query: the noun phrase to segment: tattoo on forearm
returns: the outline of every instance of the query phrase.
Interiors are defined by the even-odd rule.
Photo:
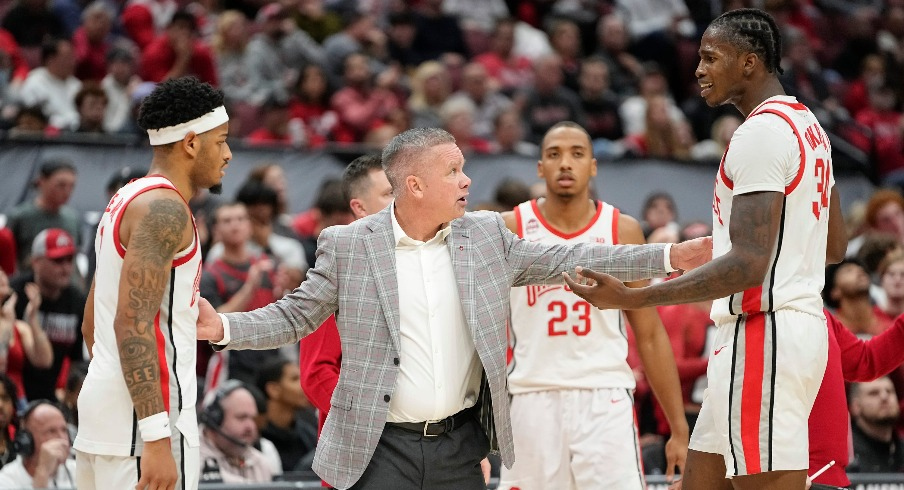
[[[137,226],[129,241],[128,253],[131,257],[127,267],[122,272],[122,279],[126,282],[128,299],[126,305],[121,305],[116,320],[118,328],[119,350],[122,371],[138,417],[143,418],[165,410],[160,384],[160,369],[156,341],[155,322],[170,275],[172,259],[180,247],[189,218],[184,204],[172,199],[161,199],[150,204],[150,211]]]
[[[753,281],[762,281],[761,268],[751,266],[756,262],[763,261],[768,262],[773,253],[778,225],[778,217],[776,211],[780,212],[782,200],[775,192],[764,192],[745,195],[735,199],[732,205],[730,232],[733,247],[732,256],[718,259],[673,281],[666,287],[652,287],[649,291],[649,304],[670,304],[699,301],[723,297],[740,291]]]

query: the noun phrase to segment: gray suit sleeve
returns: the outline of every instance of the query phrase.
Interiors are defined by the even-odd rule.
[[[307,277],[297,289],[274,303],[250,312],[226,314],[230,324],[231,339],[226,349],[270,349],[297,342],[314,331],[332,314],[336,312],[338,304],[338,277],[336,259],[337,236],[335,227],[324,229],[318,241],[316,266],[308,271]]]
[[[508,230],[500,215],[498,223],[506,251],[506,259],[514,275],[513,286],[543,283],[558,284],[562,282],[561,274],[566,271],[572,273],[577,265],[611,275],[623,281],[633,281],[668,275],[664,263],[665,244],[633,245],[609,245],[590,243],[560,244],[550,244],[525,240]]]

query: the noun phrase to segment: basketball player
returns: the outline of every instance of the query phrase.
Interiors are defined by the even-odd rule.
[[[786,96],[778,79],[781,48],[780,32],[771,16],[757,9],[740,9],[720,15],[705,31],[699,51],[701,60],[696,71],[702,96],[710,107],[731,103],[747,118],[730,140],[717,174],[713,202],[713,261],[676,279],[645,288],[630,290],[607,276],[584,270],[579,274],[596,281],[594,285],[579,285],[566,278],[576,293],[598,307],[637,307],[715,300],[711,315],[719,330],[708,366],[708,389],[691,439],[684,489],[804,489],[808,464],[807,419],[825,370],[827,355],[827,329],[820,296],[826,263],[842,260],[846,242],[838,195],[834,190],[830,141],[810,110],[794,98]]]
[[[518,457],[511,470],[502,469],[500,488],[521,490],[618,488],[624,490],[645,489],[633,400],[634,374],[627,363],[628,346],[625,321],[620,310],[600,310],[579,299],[559,284],[511,288],[511,342],[514,350],[508,377],[515,448]],[[584,242],[614,244],[641,244],[645,242],[639,222],[611,205],[591,198],[590,182],[598,169],[587,130],[568,120],[555,125],[544,135],[537,172],[546,183],[546,198],[526,202],[503,214],[507,227],[525,239],[550,243]],[[653,307],[625,312],[634,331],[647,378],[663,405],[673,431],[667,445],[668,477],[670,481],[676,465],[683,469],[689,437],[676,366],[668,337]]]
[[[195,377],[196,335],[195,324],[198,314],[198,289],[202,264],[196,228],[187,203],[200,188],[219,189],[231,153],[227,142],[228,122],[221,92],[188,76],[163,82],[143,101],[137,123],[147,131],[154,151],[149,174],[124,186],[112,198],[103,215],[95,241],[98,266],[86,308],[84,330],[94,356],[78,400],[80,427],[74,446],[77,451],[77,485],[79,489],[195,489],[199,480],[199,438],[195,411],[197,386]]]

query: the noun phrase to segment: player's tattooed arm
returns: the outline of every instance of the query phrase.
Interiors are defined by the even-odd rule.
[[[136,219],[129,241],[124,260],[120,283],[118,308],[114,324],[123,374],[139,420],[163,411],[165,407],[160,384],[160,364],[156,342],[155,320],[158,314],[164,292],[170,277],[173,257],[181,247],[185,230],[189,222],[188,212],[183,202],[170,198],[152,200]]]
[[[761,284],[766,276],[775,244],[782,215],[783,195],[777,192],[754,192],[733,197],[729,234],[731,238],[732,248],[728,253],[697,269],[693,270],[674,280],[656,286],[649,288],[649,302],[654,305],[693,302],[721,298]]]
[[[721,298],[761,284],[767,272],[782,216],[783,194],[778,192],[758,192],[736,196],[732,202],[730,233],[732,248],[729,252],[675,279],[644,288],[630,289],[613,277],[590,270],[581,271],[579,275],[591,280],[590,284],[577,283],[572,277],[566,275],[565,280],[574,292],[598,308],[638,309],[651,306],[686,303]]]

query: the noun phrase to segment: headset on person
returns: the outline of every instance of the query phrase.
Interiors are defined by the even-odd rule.
[[[27,421],[35,410],[42,405],[49,405],[56,408],[62,412],[60,404],[47,399],[37,399],[28,403],[24,409],[18,415],[18,425],[13,443],[13,447],[17,454],[25,458],[33,456],[36,450],[36,446],[34,437],[26,427]],[[76,483],[64,461],[61,465],[71,484]],[[67,429],[67,438],[71,446],[71,437]]]
[[[222,405],[222,401],[232,393],[240,388],[248,389],[242,381],[235,379],[231,379],[224,382],[221,386],[216,389],[213,399],[203,407],[203,409],[199,415],[199,420],[206,426],[233,444],[246,448],[252,446],[235,437],[225,433],[221,428],[225,418],[224,411]]]

